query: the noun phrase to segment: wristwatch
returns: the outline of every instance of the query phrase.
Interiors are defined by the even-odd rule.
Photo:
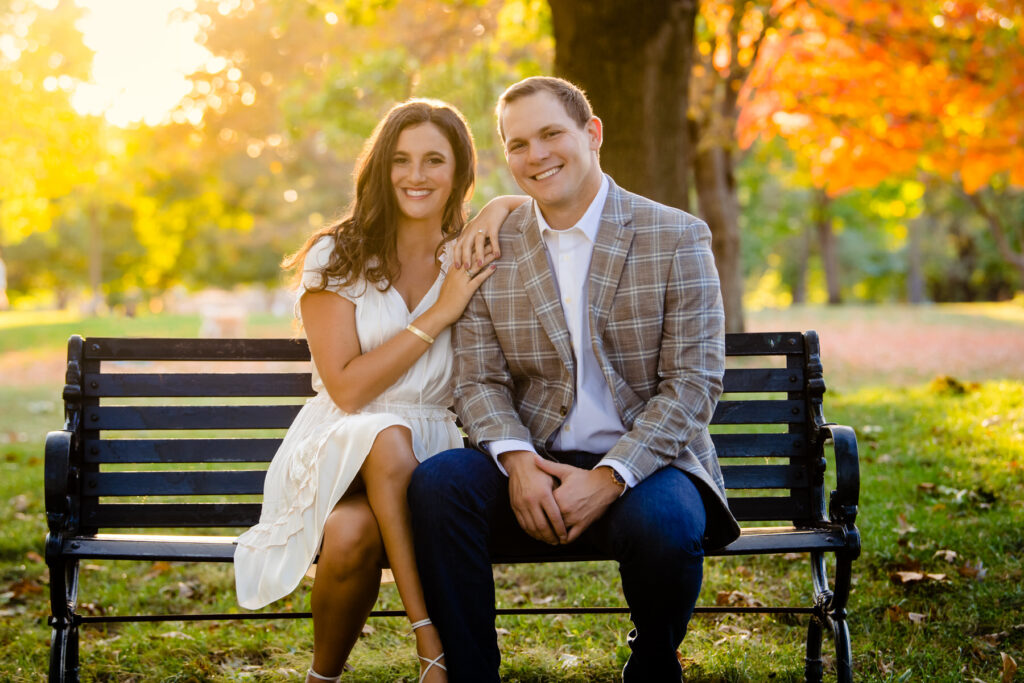
[[[624,490],[625,490],[626,486],[625,480],[617,470],[612,467],[605,465],[605,467],[611,472],[612,480]]]

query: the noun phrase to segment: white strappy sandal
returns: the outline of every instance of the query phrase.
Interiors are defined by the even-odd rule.
[[[329,683],[340,683],[341,675],[339,674],[338,676],[332,677],[323,676],[315,671],[310,667],[307,672],[307,676],[315,679],[319,681],[323,681]]]
[[[431,669],[435,666],[444,671],[447,671],[446,666],[439,661],[444,657],[444,651],[432,659],[423,656],[416,653],[419,659],[426,663],[426,668],[420,673],[419,683],[423,683],[424,679]],[[413,631],[419,628],[432,624],[431,619],[428,618],[411,623],[411,627]]]

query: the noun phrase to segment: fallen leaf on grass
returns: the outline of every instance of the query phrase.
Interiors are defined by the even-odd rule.
[[[931,492],[935,490],[935,484],[930,482],[922,482],[917,485],[917,490],[925,492]]]
[[[805,555],[801,553],[791,552],[783,555],[782,557],[784,560],[793,561],[802,559]]]
[[[43,593],[43,587],[37,582],[32,579],[26,578],[10,584],[4,594],[14,599],[20,598],[26,595]]]
[[[369,624],[364,624],[361,630],[361,635],[370,635],[375,632],[375,628]]]
[[[985,578],[987,571],[983,566],[983,562],[979,559],[975,564],[968,562],[962,566],[957,568],[957,572],[962,576],[966,578],[972,578],[977,581],[981,581]]]
[[[918,529],[909,523],[905,515],[899,514],[897,520],[897,527],[893,529],[901,537],[907,534],[916,532]]]
[[[912,612],[908,612],[898,605],[892,605],[886,608],[886,615],[889,621],[896,622],[907,620],[914,624],[921,624],[927,620],[928,616],[924,614]]]
[[[166,633],[160,634],[160,638],[173,639],[194,640],[193,637],[185,633],[178,631],[171,631]]]
[[[1002,660],[1002,683],[1011,683],[1018,669],[1018,665],[1012,656],[1005,652],[999,652]]]
[[[939,558],[949,563],[955,562],[959,554],[955,551],[947,549],[942,549],[934,552],[933,558]]]
[[[941,583],[947,580],[946,574],[938,573],[925,573],[914,571],[898,571],[889,576],[892,582],[899,585],[908,585],[928,581]]]
[[[720,591],[716,593],[716,605],[723,606],[761,607],[765,604],[757,599],[749,595],[739,591]]]
[[[29,497],[23,494],[20,494],[11,499],[10,504],[15,512],[24,512],[28,509],[30,502]]]
[[[157,561],[152,564],[149,572],[146,573],[143,578],[147,580],[155,577],[166,572],[170,571],[171,567],[170,563],[166,561]]]
[[[720,624],[716,630],[726,634],[721,638],[713,643],[714,646],[718,646],[728,641],[729,639],[734,637],[743,640],[750,638],[751,634],[749,630],[729,624]]]
[[[509,630],[504,628],[499,627],[495,629],[497,634],[497,635],[502,636],[510,635],[511,632]]]
[[[578,667],[581,661],[578,656],[571,654],[562,654],[559,658],[559,668],[563,670]]]
[[[34,563],[44,563],[44,558],[37,553],[33,551],[29,551],[26,555],[26,559]]]

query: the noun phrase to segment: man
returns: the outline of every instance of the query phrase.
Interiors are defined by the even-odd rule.
[[[617,560],[634,627],[629,639],[632,654],[622,673],[626,683],[678,682],[681,672],[676,655],[697,598],[702,577],[703,547],[720,547],[739,536],[738,526],[728,510],[720,468],[707,428],[721,390],[724,367],[724,317],[708,227],[694,217],[622,190],[599,168],[602,127],[582,92],[566,80],[530,77],[510,87],[499,100],[496,117],[508,164],[517,183],[532,199],[511,214],[500,230],[498,269],[475,295],[454,330],[456,409],[475,449],[450,450],[425,461],[416,472],[409,492],[417,557],[429,612],[443,637],[449,681],[497,681],[500,656],[496,641],[491,553],[540,555],[597,550]]]

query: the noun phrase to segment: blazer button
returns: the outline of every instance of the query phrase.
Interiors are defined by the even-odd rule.
[[[559,412],[562,417],[566,416],[568,411],[567,406],[562,406],[560,407]]]

